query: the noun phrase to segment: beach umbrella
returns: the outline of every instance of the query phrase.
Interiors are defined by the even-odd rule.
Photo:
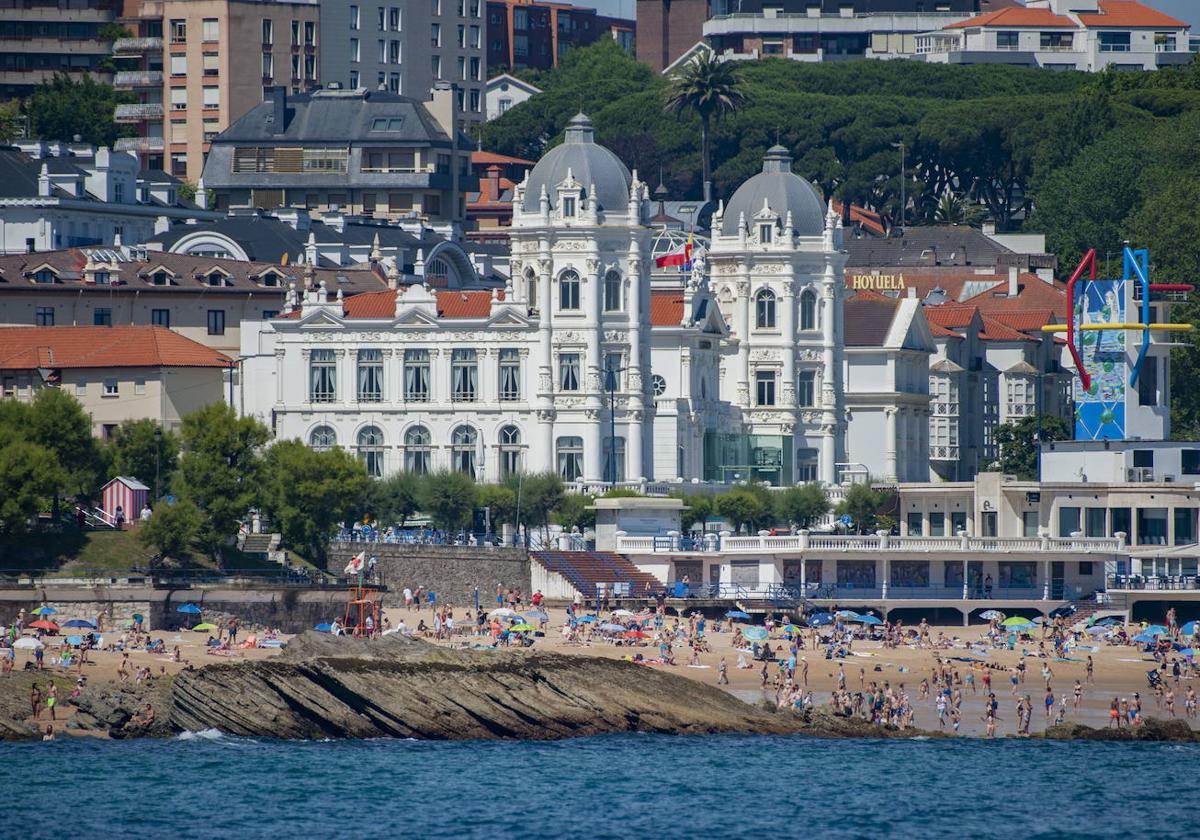
[[[16,640],[13,645],[13,649],[23,649],[34,650],[43,648],[44,644],[36,638],[26,636]]]
[[[68,645],[74,646],[78,646],[82,644],[82,636],[78,635],[70,635],[65,638]]]
[[[768,634],[765,628],[759,627],[749,627],[742,631],[743,637],[749,640],[756,641],[766,640],[768,638]]]
[[[1143,633],[1133,637],[1132,641],[1144,644],[1149,644],[1157,641],[1157,637],[1149,634]]]
[[[314,625],[314,629],[319,632],[323,632],[327,633],[331,631],[332,627],[331,623],[322,623]]]
[[[1160,625],[1151,625],[1143,630],[1142,634],[1152,636],[1165,635],[1169,633],[1169,631],[1167,627]]]
[[[58,611],[52,607],[46,606],[41,606],[34,609],[31,613],[38,615],[50,615],[54,614]]]
[[[726,612],[725,617],[732,620],[750,621],[753,618],[747,613],[740,610],[732,610]]]
[[[802,632],[802,628],[794,624],[789,624],[779,628],[780,632],[785,632],[798,633]]]
[[[1184,624],[1180,629],[1181,634],[1184,636],[1194,636],[1197,625],[1197,621],[1191,621]]]
[[[1112,632],[1111,628],[1106,625],[1094,625],[1094,626],[1087,628],[1087,633],[1094,636],[1107,634]]]
[[[1186,657],[1194,657],[1195,653],[1194,649],[1189,647],[1190,648],[1184,648],[1178,651],[1180,654]]]
[[[832,615],[826,612],[822,612],[810,616],[807,623],[811,627],[819,627],[833,623],[834,619]]]
[[[216,624],[206,622],[204,623],[198,624],[192,628],[195,631],[210,631],[218,629]]]
[[[1013,616],[1002,621],[1000,625],[1007,627],[1015,627],[1028,625],[1032,623],[1029,619],[1019,616]]]
[[[518,613],[511,609],[502,607],[493,610],[488,613],[489,618],[508,618],[519,617]]]
[[[595,623],[597,620],[595,616],[590,615],[586,615],[576,619],[580,623]]]
[[[41,629],[49,631],[56,631],[59,629],[58,625],[51,621],[47,620],[39,620],[31,623],[29,626],[33,628]]]
[[[180,613],[191,614],[198,614],[202,612],[201,608],[190,603],[179,606],[176,611]]]
[[[549,615],[545,612],[538,610],[537,610],[524,614],[525,619],[533,621],[541,621],[549,619]]]
[[[634,616],[634,613],[631,611],[623,608],[612,611],[612,616],[629,617]]]
[[[870,625],[882,625],[884,622],[876,616],[870,615],[862,615],[857,618],[858,622]]]
[[[600,625],[599,630],[606,632],[626,632],[627,628],[618,624],[606,623]]]
[[[90,621],[82,619],[73,619],[64,623],[61,627],[68,628],[76,628],[97,629],[97,625]]]
[[[510,627],[509,630],[515,632],[530,632],[536,630],[535,626],[522,622],[524,623],[515,624]]]
[[[858,618],[858,614],[850,610],[839,610],[836,614],[836,618],[844,619],[852,621]]]
[[[1095,622],[1095,625],[1100,626],[1116,626],[1122,624],[1121,620],[1118,618],[1113,616],[1110,616],[1100,619]]]
[[[981,613],[980,617],[988,621],[995,620],[1002,620],[1006,617],[1004,613],[994,609],[990,609]]]

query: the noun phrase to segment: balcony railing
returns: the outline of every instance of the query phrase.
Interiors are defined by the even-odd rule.
[[[1006,405],[1006,414],[1010,417],[1017,417],[1030,416],[1035,413],[1035,408],[1034,404],[1025,402],[1008,402]]]
[[[958,416],[959,412],[959,403],[956,401],[947,401],[935,400],[930,403],[933,416]]]
[[[1107,579],[1107,589],[1112,590],[1161,591],[1193,590],[1200,589],[1200,577],[1193,575],[1110,575]]]
[[[120,138],[116,140],[115,146],[115,150],[118,151],[145,153],[152,152],[161,152],[165,149],[163,137],[135,137],[133,138]]]
[[[960,447],[957,445],[930,445],[930,460],[948,460],[957,461],[960,457]]]
[[[650,536],[633,536],[618,532],[615,550],[630,553],[670,552],[675,553],[704,552],[747,553],[795,552],[848,552],[875,553],[881,551],[893,552],[1024,553],[1056,552],[1061,553],[1113,553],[1125,550],[1124,537],[1100,538],[1057,538],[1047,537],[1007,538],[962,536],[943,537],[877,535],[834,535],[803,532],[788,535],[766,536],[734,536],[724,532],[718,535],[708,534],[696,541],[677,532]]]
[[[141,55],[151,52],[161,52],[163,47],[163,39],[159,37],[142,37],[138,38],[123,38],[113,41],[113,53],[117,56],[130,56]]]
[[[161,120],[164,115],[163,105],[159,103],[141,103],[137,104],[120,104],[116,106],[114,114],[114,121],[120,123],[136,123],[148,120]]]
[[[120,71],[114,74],[113,85],[119,89],[124,89],[161,86],[164,74],[160,71],[139,70],[137,71]]]

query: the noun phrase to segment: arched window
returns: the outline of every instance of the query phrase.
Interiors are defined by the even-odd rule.
[[[609,270],[604,276],[604,311],[609,312],[621,311],[622,307],[622,277],[616,270]]]
[[[512,425],[502,427],[499,434],[500,469],[502,478],[520,473],[521,437],[519,429]]]
[[[440,258],[434,258],[425,264],[424,274],[426,282],[430,285],[444,288],[449,285],[450,270],[449,266],[445,261]]]
[[[322,452],[330,449],[337,445],[336,433],[332,428],[326,425],[322,425],[314,429],[310,434],[310,447],[315,451]]]
[[[417,475],[427,475],[430,471],[431,463],[431,437],[428,429],[422,426],[414,426],[405,433],[405,471]]]
[[[524,273],[527,303],[530,310],[536,310],[538,305],[537,298],[538,281],[535,273],[532,268],[527,268]]]
[[[761,329],[773,329],[776,325],[776,296],[770,289],[763,289],[756,294],[756,326]]]
[[[464,425],[455,428],[452,434],[451,458],[451,466],[453,470],[466,474],[473,478],[476,478],[476,448],[478,436],[476,430],[469,426]]]
[[[559,284],[560,310],[580,310],[580,279],[578,273],[573,270],[567,270],[560,275]]]
[[[802,331],[807,330],[815,330],[817,327],[816,314],[816,297],[812,290],[805,290],[800,297],[800,328]]]
[[[381,477],[383,473],[383,462],[384,456],[383,447],[384,439],[381,430],[374,426],[368,426],[360,430],[357,437],[357,455],[364,462],[368,475],[375,477]]]
[[[559,475],[564,481],[571,482],[579,480],[583,473],[583,437],[571,436],[564,436],[557,439],[557,463]]]

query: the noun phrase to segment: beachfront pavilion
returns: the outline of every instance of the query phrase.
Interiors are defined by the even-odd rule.
[[[737,537],[724,533],[698,546],[673,533],[662,536],[633,536],[617,532],[613,548],[640,569],[662,581],[671,595],[769,608],[791,602],[874,610],[878,615],[910,618],[918,613],[958,612],[965,625],[988,609],[1044,615],[1066,603],[1089,603],[1103,606],[1106,578],[1128,557],[1123,538],[1053,538],[903,537],[880,533],[869,536],[817,535],[802,531],[797,535]]]

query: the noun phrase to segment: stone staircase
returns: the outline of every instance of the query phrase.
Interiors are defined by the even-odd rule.
[[[586,598],[594,598],[599,584],[605,584],[609,592],[613,592],[613,584],[620,583],[628,585],[628,595],[622,597],[634,599],[645,599],[663,590],[664,584],[652,575],[643,572],[624,556],[613,552],[591,551],[540,551],[530,553],[530,558],[541,565],[548,571],[558,573]]]
[[[282,537],[279,533],[253,533],[239,536],[238,543],[239,550],[247,554],[261,554],[269,561],[274,562],[282,566],[287,566],[287,553],[279,550]]]

